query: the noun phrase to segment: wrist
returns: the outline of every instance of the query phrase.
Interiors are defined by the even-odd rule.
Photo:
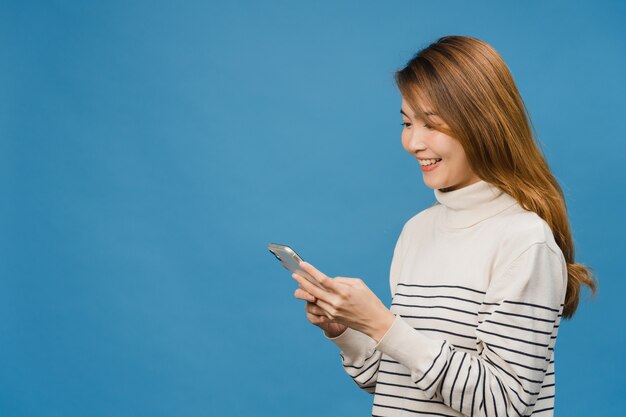
[[[396,319],[396,315],[386,308],[378,317],[373,323],[368,335],[378,343],[383,337],[387,332],[392,325],[395,319]]]
[[[344,334],[347,329],[347,327],[341,331],[337,332],[337,331],[322,330],[324,334],[327,338],[332,339],[336,338]]]

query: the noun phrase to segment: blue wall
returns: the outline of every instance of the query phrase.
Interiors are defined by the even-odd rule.
[[[288,243],[326,274],[361,278],[389,304],[388,270],[395,241],[404,221],[433,202],[433,192],[423,184],[417,163],[400,147],[400,97],[391,77],[418,49],[447,33],[479,37],[497,48],[509,66],[530,112],[549,163],[565,191],[579,261],[593,267],[601,282],[599,296],[592,302],[586,292],[574,320],[563,323],[557,345],[557,416],[610,415],[624,411],[617,401],[626,382],[622,298],[626,286],[622,268],[625,228],[624,122],[625,7],[623,2],[528,2],[524,5],[490,2],[362,1],[324,2],[173,2],[42,2],[4,1],[0,7],[0,416],[366,416],[371,412],[371,396],[358,389],[341,368],[338,350],[306,321],[302,301],[292,297],[297,284],[265,249],[268,242]]]

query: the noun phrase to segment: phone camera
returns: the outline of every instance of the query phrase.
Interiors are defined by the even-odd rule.
[[[269,250],[279,261],[283,261],[282,260],[274,251],[270,250]]]

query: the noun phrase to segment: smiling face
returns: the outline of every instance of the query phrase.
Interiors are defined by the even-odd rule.
[[[471,170],[464,150],[460,142],[456,139],[436,130],[425,121],[416,118],[409,104],[403,97],[401,108],[402,117],[404,126],[401,137],[403,148],[420,162],[424,182],[429,188],[444,191],[452,191],[473,184],[481,179]],[[439,116],[434,116],[435,122],[443,126],[448,127]],[[441,160],[430,166],[424,166],[423,164],[433,162],[428,159],[434,159]]]

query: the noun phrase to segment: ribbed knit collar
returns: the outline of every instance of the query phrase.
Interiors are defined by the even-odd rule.
[[[499,213],[509,207],[517,203],[515,199],[498,188],[490,184],[482,180],[459,189],[447,192],[443,192],[438,189],[434,189],[435,199],[444,206],[442,222],[445,227],[454,229],[465,228],[472,226]]]

